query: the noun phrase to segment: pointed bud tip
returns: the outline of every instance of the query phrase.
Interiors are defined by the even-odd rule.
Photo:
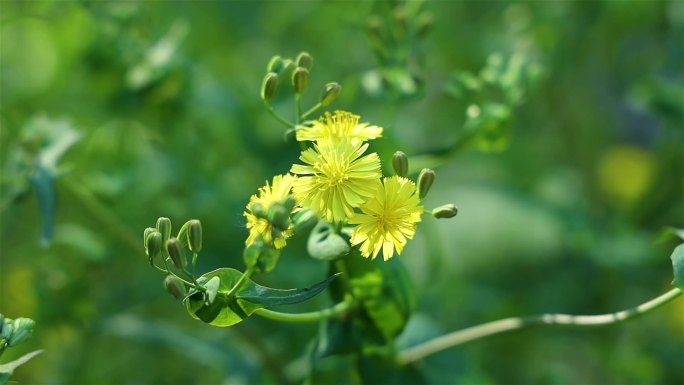
[[[338,97],[341,92],[342,86],[335,82],[330,82],[325,85],[324,91],[321,97],[320,102],[321,106],[327,106],[331,104]]]
[[[310,71],[312,67],[313,63],[313,59],[311,55],[307,52],[301,52],[297,57],[295,61],[295,62],[298,67],[302,67],[305,68]]]
[[[270,72],[265,75],[262,82],[261,93],[261,99],[268,102],[272,99],[276,92],[278,85],[278,74],[274,72]]]
[[[396,151],[393,156],[392,165],[396,175],[403,177],[406,177],[408,173],[408,158],[404,152],[400,151]]]
[[[421,170],[418,179],[418,188],[419,198],[423,199],[427,194],[434,181],[435,177],[435,172],[431,169],[426,168]]]
[[[200,221],[196,219],[189,220],[189,223],[187,236],[188,238],[188,245],[190,249],[193,253],[199,253],[202,248],[202,239],[203,233],[202,226]]]
[[[432,214],[435,218],[442,219],[446,219],[455,217],[458,213],[458,207],[453,204],[447,204],[436,208],[432,210]]]
[[[301,67],[297,67],[292,74],[292,84],[297,94],[301,94],[306,88],[308,84],[309,74],[308,68]]]

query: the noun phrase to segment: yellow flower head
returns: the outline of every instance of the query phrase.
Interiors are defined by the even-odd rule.
[[[319,215],[324,216],[329,222],[336,221],[343,221],[354,213],[353,208],[360,205],[375,192],[380,176],[380,160],[376,152],[362,157],[369,145],[360,143],[353,144],[348,141],[337,141],[325,140],[316,143],[313,147],[302,152],[300,158],[306,165],[295,164],[291,167],[291,172],[300,176],[293,182],[293,193],[298,202],[303,206],[311,208]]]
[[[349,219],[349,224],[358,224],[352,231],[352,236],[350,242],[353,246],[362,243],[360,250],[363,256],[375,258],[382,247],[384,260],[391,259],[396,247],[397,255],[401,253],[408,239],[412,239],[415,233],[415,223],[420,222],[423,208],[420,204],[415,185],[412,181],[403,177],[393,176],[384,178],[383,184],[379,186],[377,191],[372,198],[359,207],[362,212],[354,215]]]
[[[349,140],[355,143],[377,138],[382,136],[383,128],[365,123],[359,123],[360,117],[349,112],[341,111],[335,111],[334,115],[327,112],[318,120],[313,122],[312,126],[304,126],[296,130],[296,139],[299,141],[316,141],[324,139],[344,139]]]
[[[274,203],[282,200],[290,195],[292,185],[296,177],[290,174],[279,175],[273,177],[272,185],[266,182],[265,186],[259,188],[258,195],[252,195],[245,211],[243,215],[247,218],[247,222],[246,226],[249,230],[249,235],[245,242],[247,246],[251,245],[259,238],[264,242],[269,244],[272,242],[276,248],[280,249],[286,245],[286,239],[292,236],[292,230],[279,231],[267,220],[254,215],[251,208],[254,203],[259,203],[265,212]]]

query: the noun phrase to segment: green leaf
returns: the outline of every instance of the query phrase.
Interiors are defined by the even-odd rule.
[[[348,242],[341,236],[335,232],[330,224],[322,220],[321,220],[312,231],[307,242],[307,251],[313,258],[323,260],[336,260],[348,254],[350,249]]]
[[[393,258],[388,261],[366,259],[355,252],[347,258],[336,263],[337,269],[345,273],[347,289],[360,303],[360,310],[352,313],[347,319],[341,320],[329,319],[320,333],[316,353],[320,357],[336,354],[343,354],[351,351],[368,352],[376,348],[382,347],[393,341],[396,336],[402,332],[415,306],[415,296],[407,273],[399,258]],[[337,283],[332,291],[333,296],[346,290]]]
[[[237,297],[248,301],[255,304],[260,304],[266,306],[270,306],[299,303],[309,299],[315,296],[325,289],[335,278],[342,273],[338,273],[329,277],[318,283],[306,288],[291,289],[287,290],[269,288],[256,284],[251,285],[249,289],[240,292]]]
[[[203,286],[207,289],[206,294],[206,301],[207,305],[213,304],[217,295],[220,284],[220,277],[214,276]]]
[[[224,327],[233,325],[240,322],[251,315],[254,311],[265,306],[271,306],[298,303],[309,299],[323,291],[339,274],[335,274],[312,286],[305,288],[282,290],[261,286],[248,279],[244,281],[241,287],[229,297],[228,293],[241,278],[243,273],[234,269],[222,268],[203,275],[196,281],[207,289],[206,293],[193,290],[185,300],[186,309],[192,317],[214,326]]]
[[[219,278],[220,282],[218,286],[216,298],[210,305],[206,304],[205,299],[202,292],[196,291],[186,298],[185,303],[186,309],[192,317],[214,326],[225,327],[233,325],[248,317],[256,310],[264,306],[257,304],[248,301],[234,297],[229,299],[226,295],[235,284],[242,277],[243,273],[234,269],[226,268],[221,268],[203,275],[197,280],[203,285],[215,277]],[[247,280],[238,292],[239,293],[245,290],[249,290],[254,284],[251,280]]]
[[[684,290],[684,244],[681,244],[675,248],[671,256],[674,274],[674,278],[672,282],[673,285],[678,288]]]
[[[30,352],[15,360],[4,364],[0,364],[0,385],[5,384],[9,379],[15,369],[20,366],[27,362],[33,358],[37,355],[43,352],[43,350],[35,350],[37,351]]]

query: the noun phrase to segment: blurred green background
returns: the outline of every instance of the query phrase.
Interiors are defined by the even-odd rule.
[[[162,277],[149,267],[142,246],[142,231],[161,215],[171,217],[176,228],[189,218],[200,218],[206,231],[199,271],[226,266],[242,269],[241,251],[246,234],[242,213],[250,195],[274,174],[286,172],[298,156],[298,144],[284,140],[284,129],[268,115],[259,98],[259,88],[269,57],[309,51],[315,60],[305,106],[316,102],[324,82],[339,81],[344,91],[332,107],[355,112],[365,121],[385,127],[385,137],[370,145],[386,163],[396,149],[410,155],[439,154],[463,137],[467,106],[501,99],[508,112],[487,126],[493,137],[480,138],[437,167],[437,180],[424,205],[457,204],[461,213],[452,220],[425,220],[400,258],[408,266],[418,294],[418,309],[399,343],[408,345],[445,332],[504,317],[550,312],[599,314],[634,306],[669,290],[672,275],[669,257],[675,241],[655,242],[665,226],[684,227],[684,5],[683,1],[489,2],[467,1],[403,2],[233,1],[1,1],[0,6],[0,158],[2,162],[0,213],[0,312],[9,317],[31,317],[38,322],[33,340],[4,353],[3,362],[40,347],[47,351],[16,371],[14,379],[24,384],[296,384],[307,374],[306,351],[317,329],[314,325],[286,325],[255,317],[229,329],[218,329],[193,320],[161,287]],[[431,383],[505,384],[684,384],[684,302],[679,300],[647,316],[617,327],[587,330],[533,329],[481,340],[431,356],[419,367]],[[324,278],[326,267],[305,255],[305,239],[293,239],[274,273],[255,277],[255,281],[283,288],[305,286]],[[486,68],[510,60],[520,64],[525,77],[488,90],[461,92],[471,76],[487,78]],[[283,311],[306,311],[329,305],[325,295]],[[283,115],[292,116],[285,89],[273,104]]]

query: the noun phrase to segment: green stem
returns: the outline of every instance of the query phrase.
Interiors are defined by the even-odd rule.
[[[317,111],[318,109],[322,107],[321,103],[319,102],[310,109],[306,111],[302,116],[301,114],[301,119],[302,121],[307,119],[310,115]]]
[[[301,94],[297,93],[295,93],[295,98],[294,96],[295,102],[295,113],[296,125],[299,125],[302,119],[301,114]]]
[[[255,310],[254,314],[274,320],[292,323],[299,323],[316,322],[325,319],[337,316],[345,312],[351,308],[351,303],[347,301],[343,301],[330,308],[312,312],[298,313],[283,313],[263,308]]]
[[[198,283],[193,276],[193,282],[190,282],[176,274],[175,272],[170,269],[169,270],[168,264],[166,258],[162,261],[164,262],[164,266],[166,270],[164,270],[154,265],[156,267],[161,271],[174,276],[189,286],[197,290],[202,292],[206,291],[206,288],[205,288],[198,284]],[[184,270],[184,272],[186,272],[187,273],[188,272]]]
[[[273,108],[270,104],[266,104],[266,107],[270,114],[277,120],[281,123],[290,128],[294,128],[296,126],[295,125],[282,117],[275,112]]]
[[[592,327],[609,325],[629,320],[645,314],[673,300],[683,294],[680,289],[675,288],[656,298],[630,309],[608,314],[592,315],[544,314],[526,317],[519,317],[507,318],[471,327],[444,335],[410,348],[399,353],[397,357],[398,364],[403,365],[416,361],[440,351],[478,339],[501,333],[520,329],[530,326],[544,325],[549,326]]]
[[[246,271],[243,274],[238,281],[231,289],[228,293],[227,296],[229,298],[242,287],[242,286],[249,278],[252,274],[254,270],[254,268],[252,267],[248,267]]]

